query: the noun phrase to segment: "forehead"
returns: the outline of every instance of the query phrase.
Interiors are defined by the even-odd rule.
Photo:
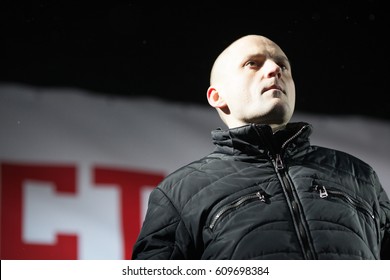
[[[226,50],[225,59],[229,60],[232,59],[233,61],[240,60],[253,56],[279,57],[287,57],[278,45],[272,41],[264,37],[260,36],[248,36],[240,39],[231,44]]]
[[[256,35],[249,35],[237,40],[229,46],[218,56],[213,65],[210,77],[210,83],[213,84],[220,79],[224,79],[232,70],[243,65],[248,59],[262,57],[266,57],[275,59],[289,63],[286,55],[277,44],[265,37]]]

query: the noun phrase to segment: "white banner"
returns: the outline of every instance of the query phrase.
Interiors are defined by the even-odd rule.
[[[1,259],[45,259],[122,260],[130,258],[133,244],[138,233],[145,213],[147,198],[151,190],[169,173],[182,166],[207,154],[212,151],[211,130],[224,126],[213,108],[206,106],[168,102],[149,98],[124,98],[74,89],[41,88],[7,84],[0,86],[0,151],[1,183]],[[349,152],[371,164],[377,172],[386,191],[390,194],[390,148],[390,122],[357,116],[321,116],[297,112],[292,120],[311,122],[315,128],[311,143]]]

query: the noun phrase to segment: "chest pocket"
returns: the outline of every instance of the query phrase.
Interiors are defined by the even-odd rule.
[[[319,198],[337,202],[337,201],[341,201],[366,219],[363,219],[363,223],[369,225],[375,233],[376,240],[379,242],[380,236],[378,215],[368,203],[364,200],[355,197],[347,193],[336,188],[329,187],[319,184],[313,184],[313,191],[318,192]]]
[[[218,223],[231,213],[251,203],[266,203],[268,198],[266,194],[263,190],[259,190],[252,193],[247,194],[240,197],[229,203],[225,204],[217,209],[217,211],[212,215],[208,226],[210,230],[214,229]]]

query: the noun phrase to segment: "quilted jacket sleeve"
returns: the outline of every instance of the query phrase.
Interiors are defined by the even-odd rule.
[[[385,191],[381,186],[379,183],[380,188],[378,199],[381,213],[380,214],[380,224],[382,240],[381,245],[381,249],[380,256],[384,261],[384,259],[389,260],[390,258],[390,201],[388,195]]]
[[[162,260],[177,259],[186,259],[177,243],[185,245],[185,241],[176,242],[178,238],[185,239],[183,235],[183,230],[180,231],[181,235],[177,236],[178,229],[181,225],[180,215],[166,195],[159,188],[155,188],[150,195],[147,213],[139,236],[133,248],[132,260],[137,260],[158,259]]]
[[[382,241],[381,248],[381,259],[384,260],[390,260],[390,223],[388,223],[386,229],[385,227],[384,237]]]
[[[381,224],[381,231],[383,238],[382,237],[381,248],[381,259],[385,260],[390,260],[390,202],[385,193],[382,193],[382,200],[380,200],[380,204],[383,215],[382,221]]]

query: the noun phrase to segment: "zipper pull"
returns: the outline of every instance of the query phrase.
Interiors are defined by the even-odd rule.
[[[281,157],[280,154],[276,154],[275,156],[275,160],[276,166],[278,170],[282,170],[284,169],[284,165]]]
[[[259,199],[260,201],[265,202],[265,196],[259,192],[257,192],[256,195]]]
[[[319,192],[320,198],[326,198],[328,197],[328,193],[325,187],[326,186],[320,185],[315,185],[315,190]]]

